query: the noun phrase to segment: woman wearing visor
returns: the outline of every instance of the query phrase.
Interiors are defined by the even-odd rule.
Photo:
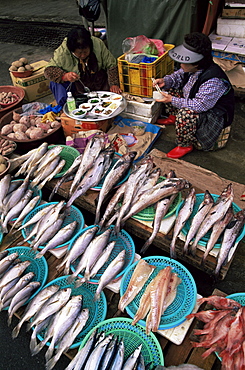
[[[234,114],[234,91],[227,76],[219,66],[213,62],[212,53],[212,45],[209,37],[201,33],[195,32],[185,36],[183,44],[174,48],[169,51],[169,56],[175,61],[180,63],[180,69],[172,74],[156,80],[153,85],[157,84],[165,91],[162,91],[162,97],[159,101],[165,103],[165,110],[170,116],[165,119],[158,119],[157,123],[166,125],[175,124],[177,140],[177,146],[166,155],[171,158],[179,158],[192,151],[194,147],[207,151],[212,150],[223,128],[230,126],[232,122]]]
[[[84,85],[88,87],[91,91],[108,91],[120,93],[118,72],[116,59],[107,48],[102,40],[89,34],[91,33],[82,26],[77,26],[72,29],[62,43],[54,52],[54,54],[44,71],[45,77],[50,80],[50,88],[58,104],[62,106],[65,104],[67,97],[67,89],[71,90],[74,97],[79,94],[84,93]]]

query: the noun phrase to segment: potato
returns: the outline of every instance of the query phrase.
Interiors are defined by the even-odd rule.
[[[4,157],[1,155],[0,156],[0,164],[5,164],[6,166],[6,161]]]
[[[17,71],[18,67],[17,67],[13,65],[11,65],[9,69],[9,71]]]
[[[8,134],[7,137],[14,140],[16,139],[15,135],[16,134],[12,132]]]
[[[33,68],[31,65],[27,64],[25,66],[26,71],[27,70],[32,70]]]
[[[1,132],[2,135],[6,135],[10,134],[13,130],[13,124],[11,123],[9,124],[7,124],[2,127]]]
[[[15,138],[18,140],[28,140],[28,138],[26,134],[25,133],[21,131],[17,131],[16,133],[15,131]]]
[[[24,64],[28,64],[28,59],[24,57],[23,57],[18,60]]]
[[[19,123],[23,124],[29,127],[28,125],[30,122],[30,120],[29,116],[23,116],[19,119]]]
[[[34,127],[30,133],[30,138],[33,139],[37,139],[41,138],[44,134],[44,130],[41,128]]]
[[[13,66],[20,67],[24,64],[23,63],[19,61],[14,61],[12,64]]]
[[[27,130],[27,126],[24,124],[20,123],[16,123],[13,127],[13,132],[25,132]]]
[[[0,164],[0,173],[4,172],[5,171],[7,167],[6,164],[2,164],[4,163]]]
[[[18,68],[18,72],[24,72],[25,71],[25,67],[21,66]]]

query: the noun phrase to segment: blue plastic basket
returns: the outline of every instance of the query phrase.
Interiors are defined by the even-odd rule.
[[[172,266],[172,272],[177,273],[181,281],[177,288],[177,293],[175,298],[171,305],[166,310],[162,316],[160,321],[159,330],[169,329],[178,326],[186,320],[186,316],[192,312],[196,303],[197,295],[197,290],[195,282],[189,271],[180,263],[167,257],[158,256],[144,257],[148,263],[156,267],[141,290],[130,304],[126,308],[128,315],[133,319],[138,309],[141,297],[150,281],[157,275],[160,270],[168,266]],[[138,261],[126,270],[121,282],[120,291],[121,297],[125,292]],[[145,319],[138,322],[145,327]]]
[[[101,180],[98,185],[90,189],[97,191],[100,191],[101,189],[105,178],[110,171],[114,165],[118,160],[118,157],[121,157],[122,155],[118,153],[115,153],[111,164],[109,168]],[[126,174],[121,181],[120,181],[113,187],[117,187],[124,183],[128,178],[130,173],[130,169],[129,169]]]
[[[31,281],[36,281],[40,282],[40,286],[30,298],[28,302],[41,290],[46,282],[48,275],[48,265],[46,260],[43,256],[39,259],[35,259],[37,252],[32,249],[33,248],[22,246],[18,247],[12,247],[6,250],[11,254],[17,252],[18,254],[19,258],[22,262],[27,260],[31,262],[31,263],[27,268],[24,273],[25,274],[31,272],[33,272],[35,275]]]
[[[57,145],[63,148],[60,154],[59,153],[60,158],[65,160],[66,162],[60,173],[56,174],[54,177],[54,178],[58,178],[63,176],[66,171],[70,168],[74,161],[80,154],[80,152],[76,149],[72,147],[65,145],[58,144],[60,145]],[[50,149],[55,146],[58,146],[56,145],[51,145],[47,148]]]
[[[191,216],[189,217],[181,231],[186,236],[190,228],[191,222],[196,213],[197,213],[199,205],[201,204],[204,198],[205,193],[199,193],[201,194],[196,194],[196,199]],[[211,234],[211,228],[205,235],[198,243],[199,244],[205,247],[207,247],[206,246]],[[239,242],[245,235],[245,224],[244,226],[241,230],[235,242]],[[233,202],[232,204],[234,212],[235,213],[236,213],[242,209],[239,206]],[[222,240],[222,235],[218,240],[214,246],[214,248],[220,248]],[[177,209],[177,214],[178,214],[184,203],[184,201],[182,201],[179,205]],[[212,194],[211,194],[214,200],[215,203],[220,195]]]
[[[77,221],[77,225],[75,229],[72,237],[66,242],[54,248],[56,249],[61,248],[69,244],[73,237],[75,237],[84,226],[85,223],[83,214],[82,213],[78,208],[72,205],[70,208],[70,212],[66,216],[61,227],[62,228],[74,221]],[[58,202],[49,202],[51,203],[46,203],[34,208],[25,218],[23,221],[22,225],[23,225],[28,221],[38,212],[42,209],[50,205],[51,204],[58,204]],[[30,233],[34,226],[35,225],[31,225],[21,230],[23,238],[26,238]],[[39,249],[43,249],[47,243],[43,245],[38,247]],[[27,243],[31,243],[34,238],[31,238]]]
[[[68,288],[68,287],[72,289],[71,296],[78,295],[83,295],[82,308],[89,308],[89,317],[81,333],[77,336],[70,349],[76,348],[80,346],[81,342],[88,332],[106,318],[107,310],[107,304],[105,294],[101,291],[100,298],[96,301],[94,301],[94,295],[98,286],[96,285],[85,283],[81,286],[77,288],[75,286],[75,281],[70,284],[67,279],[68,279],[69,275],[67,275],[55,279],[49,282],[44,288],[51,285],[58,285],[62,289]],[[44,339],[44,331],[37,336],[40,341]],[[47,346],[49,346],[51,342],[47,342]]]
[[[138,324],[134,325],[135,326],[131,325],[131,319],[127,318],[116,318],[103,321],[90,331],[83,340],[81,344],[80,349],[83,347],[95,329],[99,332],[103,332],[107,335],[112,334],[123,340],[125,348],[124,357],[125,361],[134,351],[138,347],[142,344],[141,352],[144,358],[145,365],[152,364],[150,368],[154,368],[158,365],[164,365],[164,360],[162,350],[160,345],[156,337],[153,333],[146,335],[145,328]]]
[[[122,270],[114,279],[115,280],[122,276],[127,268],[133,263],[135,256],[135,245],[133,240],[129,234],[125,230],[121,230],[117,236],[113,233],[110,235],[109,242],[116,240],[116,243],[113,249],[107,262],[102,267],[94,277],[94,278],[90,280],[91,283],[95,283],[97,284],[101,276],[105,270],[115,257],[123,250],[125,250],[125,262],[124,266]],[[92,225],[82,230],[82,231],[74,237],[70,243],[68,248],[71,249],[77,238],[81,236],[86,230],[95,226],[96,225]],[[73,273],[78,265],[80,259],[78,259],[71,264],[71,269]],[[83,277],[83,275],[79,273],[78,277]],[[95,235],[101,234],[101,231]],[[114,225],[109,228],[114,228]]]

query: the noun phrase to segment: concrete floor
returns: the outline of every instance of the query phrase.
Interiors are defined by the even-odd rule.
[[[189,162],[215,172],[220,176],[229,180],[245,184],[245,158],[244,154],[245,126],[245,95],[242,93],[237,93],[235,115],[230,138],[226,147],[220,151],[210,152],[194,151],[184,157],[185,161]],[[75,0],[71,3],[64,0],[45,0],[41,3],[36,3],[30,0],[26,0],[19,2],[15,2],[11,0],[1,0],[1,12],[0,19],[21,21],[26,20],[36,22],[61,22],[75,24],[81,23],[81,18],[79,15]],[[22,330],[21,335],[16,339],[12,341],[11,334],[12,325],[8,328],[6,322],[6,312],[1,312],[0,317],[0,370],[11,370],[16,367],[20,370],[26,370],[33,369],[38,370],[44,369],[44,351],[34,357],[30,356],[29,347],[29,338],[30,334]],[[219,288],[228,294],[244,291],[245,273],[244,269],[245,253],[245,243],[243,240],[240,244],[228,273],[224,280],[216,283],[207,275],[188,266],[197,283],[199,293],[206,296],[212,293],[214,288]],[[41,46],[33,46],[26,44],[17,44],[13,42],[9,43],[0,42],[0,85],[12,85],[8,70],[11,63],[23,56],[29,58],[30,62],[35,62],[42,59],[47,60],[52,56],[53,49]],[[174,128],[171,126],[163,129],[160,137],[155,144],[156,148],[166,153],[175,146],[175,137]],[[63,355],[55,369],[64,369],[70,361]],[[103,12],[101,18],[95,23],[99,26],[105,26],[105,21]],[[52,95],[42,100],[48,103],[52,101]],[[158,249],[155,253],[159,254]]]

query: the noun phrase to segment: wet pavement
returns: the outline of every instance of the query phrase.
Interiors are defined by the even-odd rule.
[[[15,2],[11,0],[1,0],[0,28],[2,32],[0,36],[0,85],[12,85],[8,69],[12,62],[24,56],[28,58],[31,63],[41,60],[49,60],[53,53],[54,49],[68,29],[76,24],[82,24],[82,19],[78,12],[76,1],[70,2],[63,0],[52,0],[39,2],[27,1]],[[195,151],[185,156],[184,160],[214,172],[232,182],[237,182],[245,184],[245,158],[244,151],[245,129],[245,94],[236,92],[235,116],[228,145],[224,149],[214,152]],[[7,315],[6,311],[0,314],[0,370],[11,370],[17,367],[20,370],[27,370],[31,369],[40,370],[45,368],[44,351],[34,357],[30,356],[29,345],[30,333],[26,333],[23,327],[18,339],[12,340],[11,336],[11,329],[15,326],[7,327]],[[245,254],[245,241],[240,243],[234,259],[225,279],[216,283],[207,275],[188,266],[198,284],[198,290],[201,295],[210,295],[214,288],[219,288],[228,294],[244,290],[245,274],[244,268]],[[173,126],[169,126],[163,129],[160,137],[155,144],[154,147],[166,153],[175,146],[175,135]],[[54,369],[64,369],[70,361],[63,355]],[[105,18],[102,10],[102,15],[95,24],[96,27],[105,27]],[[49,103],[53,100],[51,95],[42,99],[42,101]],[[159,254],[159,250],[153,248],[152,253]],[[18,30],[20,29],[24,30],[22,36]],[[40,41],[36,42],[38,34]],[[18,323],[15,317],[14,324]],[[4,39],[4,31],[6,36]]]

